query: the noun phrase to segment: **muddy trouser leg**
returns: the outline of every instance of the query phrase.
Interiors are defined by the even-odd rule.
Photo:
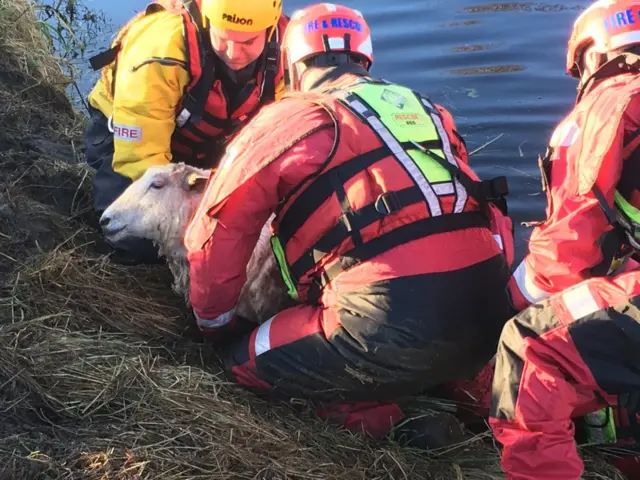
[[[442,382],[473,377],[494,354],[500,330],[511,314],[505,287],[508,277],[508,268],[502,269],[503,257],[498,256],[479,264],[456,271],[412,276],[376,282],[347,293],[336,293],[334,303],[321,306],[301,305],[283,311],[259,327],[226,352],[225,366],[230,377],[239,384],[284,397],[308,398],[325,405],[318,413],[340,422],[344,427],[367,432],[376,437],[384,436],[405,417],[396,401],[402,397],[414,395]]]
[[[607,405],[629,407],[624,400],[629,394],[640,391],[640,370],[638,366],[640,343],[640,314],[637,297],[630,302],[620,298],[621,288],[607,290],[607,279],[592,279],[525,310],[508,322],[501,335],[496,360],[490,423],[497,440],[503,445],[502,466],[510,480],[578,480],[583,472],[583,463],[578,454],[574,437],[575,427],[571,419],[597,410]]]
[[[84,136],[86,162],[96,171],[93,181],[93,194],[94,210],[99,217],[110,204],[132,183],[130,179],[122,176],[113,171],[112,162],[114,151],[113,134],[109,131],[107,117],[100,111],[90,106],[90,118]],[[114,259],[120,263],[130,264],[143,263],[153,264],[165,262],[158,258],[157,249],[150,240],[142,239],[130,239],[113,246],[115,250]]]

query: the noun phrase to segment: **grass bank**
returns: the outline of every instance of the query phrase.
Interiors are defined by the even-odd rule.
[[[91,172],[82,162],[81,134],[85,118],[74,110],[64,93],[69,81],[49,50],[36,23],[33,7],[25,0],[0,0],[0,207],[0,479],[345,479],[465,479],[476,480],[501,478],[497,448],[482,434],[450,454],[427,454],[367,440],[326,426],[304,402],[267,403],[224,381],[215,352],[200,342],[181,300],[171,292],[169,273],[162,267],[118,267],[107,260],[90,209]],[[620,478],[604,461],[588,457],[589,478]]]

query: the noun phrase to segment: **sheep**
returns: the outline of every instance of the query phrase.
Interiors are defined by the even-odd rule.
[[[189,306],[189,266],[183,241],[185,230],[198,207],[211,172],[179,163],[150,167],[139,179],[131,184],[101,215],[100,222],[104,236],[109,243],[114,244],[129,238],[142,238],[151,240],[158,248],[159,255],[165,257],[174,279],[172,287],[175,292],[185,297],[185,301]],[[236,308],[238,314],[257,323],[262,323],[292,304],[270,245],[270,226],[273,215],[263,227],[261,234],[247,267],[247,280],[241,291]]]

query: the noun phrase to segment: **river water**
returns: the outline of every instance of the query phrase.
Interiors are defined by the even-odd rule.
[[[543,218],[545,198],[541,191],[536,156],[543,151],[554,126],[572,107],[575,95],[575,82],[564,73],[566,44],[573,21],[591,0],[558,0],[558,4],[525,2],[501,3],[484,0],[345,0],[345,5],[359,9],[366,17],[371,27],[375,59],[372,71],[374,75],[405,85],[426,95],[451,111],[470,151],[481,149],[471,157],[471,165],[482,178],[506,174],[510,185],[509,208],[516,227],[516,255],[519,260],[525,252],[530,229],[520,226],[520,222]],[[101,9],[116,27],[146,6],[146,0],[112,0],[105,2],[93,0],[88,6]],[[298,0],[284,0],[284,10],[288,13],[311,2]],[[80,91],[87,92],[96,76],[87,74],[80,83]],[[111,39],[106,37],[103,44],[108,45]],[[480,148],[495,139],[490,145]]]

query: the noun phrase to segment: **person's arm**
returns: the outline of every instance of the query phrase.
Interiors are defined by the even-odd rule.
[[[119,56],[115,84],[112,120],[114,139],[113,169],[117,173],[134,181],[140,177],[150,166],[168,164],[172,158],[170,142],[175,126],[176,111],[189,78],[182,30],[174,30],[181,27],[181,18],[171,17],[167,14],[156,21],[133,27]],[[157,42],[159,30],[166,39],[162,42]],[[167,37],[167,29],[172,29]]]
[[[622,120],[610,145],[602,154],[602,159],[595,159],[590,148],[584,146],[580,149],[561,145],[555,148],[566,148],[570,162],[552,161],[550,169],[549,200],[547,207],[547,220],[534,228],[530,237],[528,253],[515,271],[511,282],[514,305],[521,310],[534,303],[589,278],[607,262],[611,253],[602,251],[608,244],[608,237],[613,234],[613,228],[598,198],[598,192],[610,208],[614,209],[614,194],[621,175],[623,159],[624,131],[638,128],[637,119],[628,116],[635,113],[630,109]],[[576,193],[577,175],[572,165],[578,170],[599,166],[594,186],[591,190],[583,194]],[[584,158],[570,158],[578,154]],[[599,117],[591,120],[600,122]]]
[[[201,206],[189,225],[185,238],[190,266],[190,301],[201,330],[205,333],[216,335],[222,332],[220,328],[234,322],[235,308],[241,289],[246,281],[246,268],[265,222],[276,209],[279,202],[288,191],[320,167],[330,153],[334,136],[333,128],[318,131],[302,140],[271,163],[241,181],[237,186],[223,185],[234,173],[227,172],[217,178],[205,194]],[[230,169],[241,171],[250,171],[252,162],[260,162],[253,153],[242,152],[231,162]],[[217,206],[208,202],[208,198],[218,198],[216,190],[222,188],[230,191]],[[253,126],[250,122],[240,135],[250,137]],[[272,131],[273,135],[286,133]],[[213,208],[215,219],[210,213]]]

